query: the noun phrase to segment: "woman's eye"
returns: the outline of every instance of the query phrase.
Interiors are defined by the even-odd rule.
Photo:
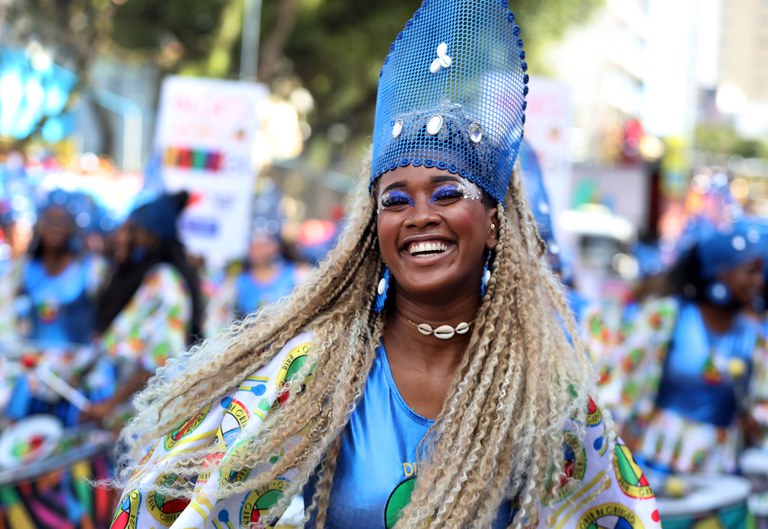
[[[433,194],[431,198],[432,203],[440,201],[444,201],[453,200],[461,198],[464,198],[465,194],[463,189],[458,186],[445,186],[436,190]]]
[[[380,199],[380,208],[387,208],[410,205],[414,204],[410,196],[405,193],[397,191],[391,191],[383,194]]]

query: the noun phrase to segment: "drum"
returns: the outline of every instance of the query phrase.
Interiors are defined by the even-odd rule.
[[[762,449],[751,448],[744,451],[741,456],[739,463],[740,467],[745,478],[749,480],[752,486],[752,492],[749,498],[749,507],[750,513],[754,519],[754,527],[757,529],[768,529],[768,450]]]
[[[68,345],[29,341],[12,342],[0,345],[5,376],[0,381],[0,411],[5,419],[18,420],[34,414],[54,414],[71,427],[79,422],[78,402],[72,400],[72,396],[62,392],[60,387],[51,384],[52,377],[75,390],[82,402],[98,402],[110,397],[114,392],[116,381],[114,367],[102,352],[89,346],[74,344]]]
[[[722,475],[690,475],[667,478],[666,482],[655,488],[657,499],[658,509],[664,529],[706,529],[710,528],[727,529],[746,529],[748,516],[748,498],[751,488],[749,481],[738,476]],[[674,497],[667,494],[673,488],[680,489]],[[675,480],[678,485],[672,488],[670,480]]]
[[[38,430],[47,422],[57,420],[49,416],[32,416],[5,429],[0,437],[0,501],[0,527],[9,529],[60,528],[107,529],[111,522],[114,491],[97,482],[111,479],[112,471],[109,452],[113,443],[111,435],[98,430],[79,428],[46,432]]]

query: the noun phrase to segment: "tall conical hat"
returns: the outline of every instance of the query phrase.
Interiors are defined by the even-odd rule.
[[[528,76],[520,31],[507,0],[425,0],[391,46],[380,75],[374,132],[371,184],[383,174],[401,165],[435,167],[466,178],[479,186],[498,202],[504,202],[516,156],[523,136]]]

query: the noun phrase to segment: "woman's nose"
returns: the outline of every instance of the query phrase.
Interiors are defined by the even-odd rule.
[[[440,222],[440,217],[430,203],[428,199],[416,198],[410,213],[409,224],[415,227],[422,227],[432,225]]]

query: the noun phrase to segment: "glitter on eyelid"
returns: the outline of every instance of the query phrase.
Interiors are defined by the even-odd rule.
[[[406,205],[415,206],[414,199],[404,192],[396,190],[392,190],[383,193],[379,199],[377,212],[379,212],[384,208],[393,206]],[[397,203],[391,203],[397,200]]]
[[[473,183],[465,180],[456,187],[462,192],[465,199],[478,200],[482,199],[482,193],[479,187]]]

